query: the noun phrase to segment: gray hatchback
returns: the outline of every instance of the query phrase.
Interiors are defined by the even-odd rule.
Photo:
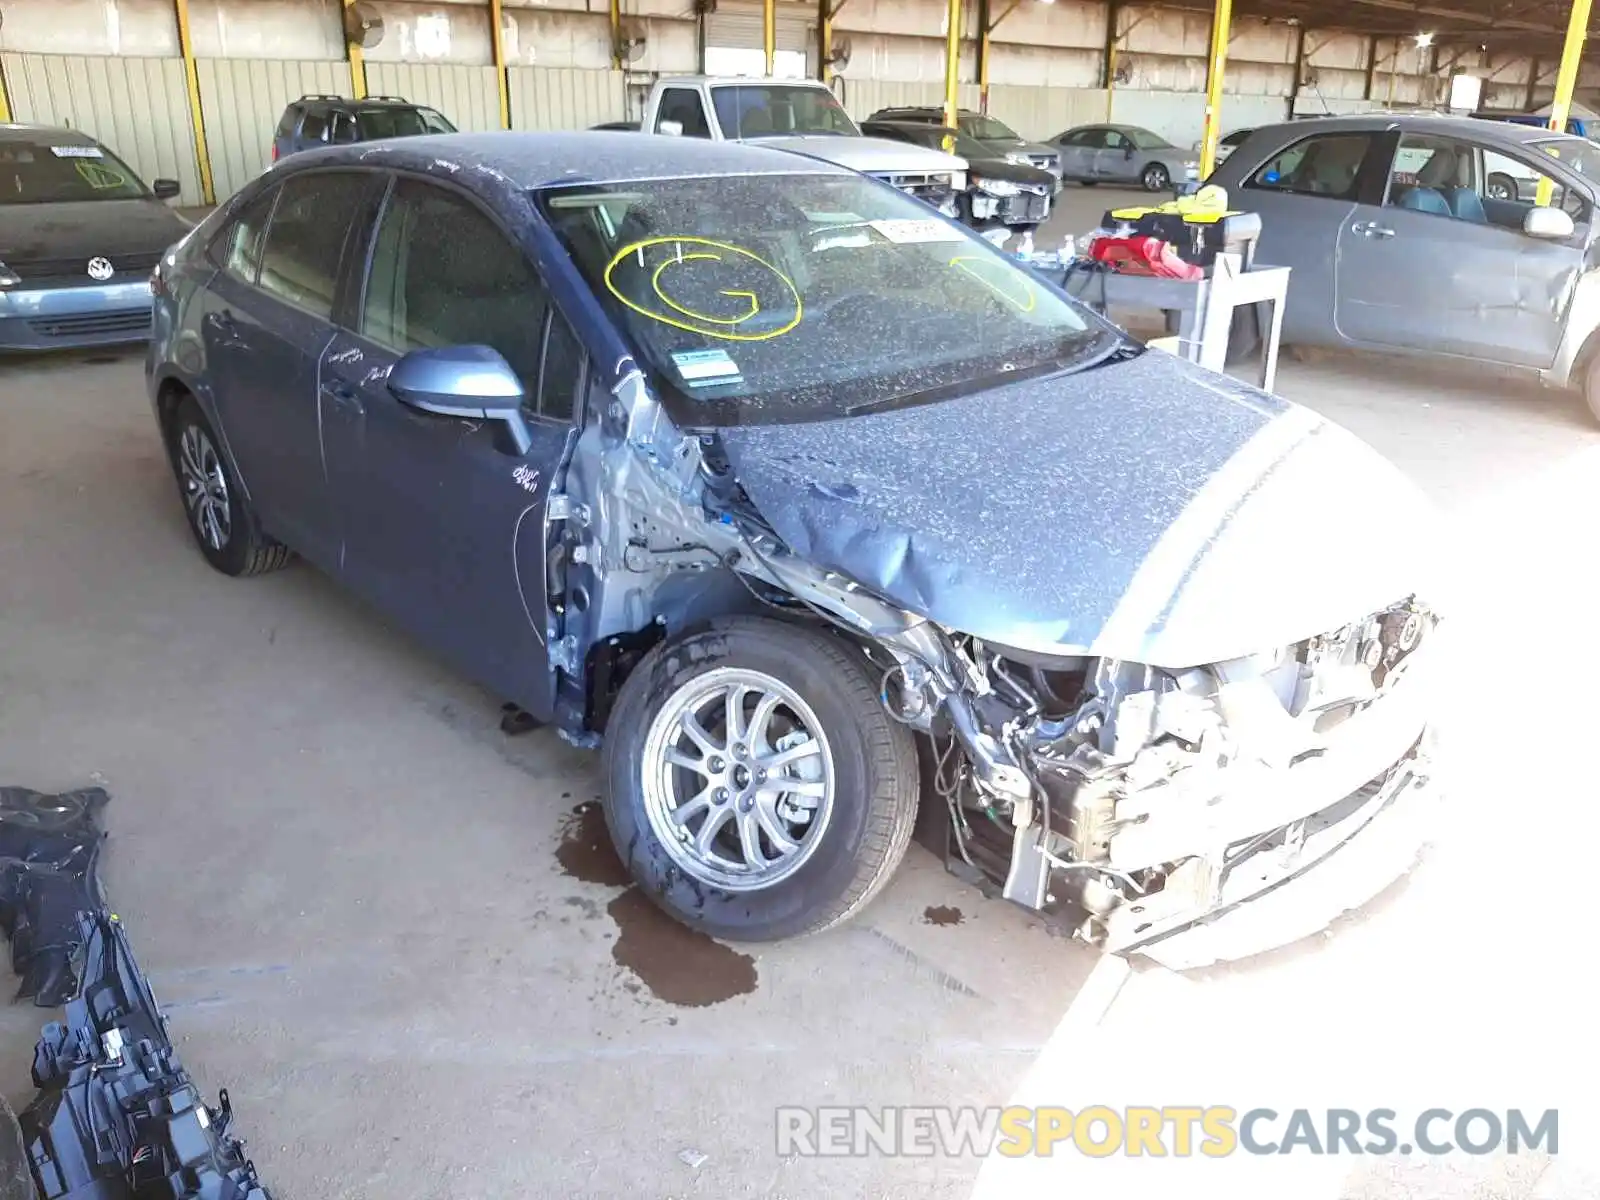
[[[1423,353],[1487,363],[1536,375],[1546,385],[1582,387],[1591,410],[1600,418],[1600,337],[1600,270],[1596,269],[1594,209],[1600,177],[1600,148],[1584,139],[1515,124],[1425,115],[1373,114],[1275,125],[1254,131],[1206,181],[1226,187],[1236,206],[1261,214],[1260,258],[1293,268],[1283,332],[1285,342]]]

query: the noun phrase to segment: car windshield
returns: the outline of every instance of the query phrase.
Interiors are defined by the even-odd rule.
[[[383,107],[358,110],[357,121],[361,141],[385,138],[456,132],[455,127],[439,113],[431,108],[409,107]]]
[[[1016,133],[1003,123],[991,117],[980,114],[964,115],[961,122],[963,132],[974,138],[987,141],[992,140],[1004,140],[1015,141],[1020,139]]]
[[[627,333],[684,424],[693,427],[806,421],[947,398],[1016,378],[1085,364],[1121,342],[1112,328],[1088,316],[991,245],[931,212],[922,202],[859,176],[801,174],[661,180],[641,184],[577,185],[539,192],[539,204],[589,285]]]
[[[713,87],[712,94],[718,120],[725,138],[742,139],[809,134],[856,136],[861,132],[830,92],[822,88],[775,85],[733,85]]]
[[[136,199],[149,195],[147,188],[132,170],[100,146],[89,144],[60,144],[45,140],[0,140],[0,205]]]
[[[1548,139],[1533,141],[1527,144],[1557,159],[1600,186],[1600,147],[1585,139],[1574,137],[1553,137]]]
[[[998,157],[998,152],[969,136],[962,134],[957,134],[954,139],[954,153],[964,158],[971,159],[992,159]],[[944,130],[937,131],[942,135]]]
[[[1121,131],[1133,143],[1136,148],[1143,150],[1162,148],[1168,144],[1165,139],[1148,130],[1136,128],[1129,128]]]

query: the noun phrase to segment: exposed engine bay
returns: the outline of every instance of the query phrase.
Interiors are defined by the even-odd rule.
[[[921,798],[948,811],[949,857],[1020,905],[1064,916],[1078,937],[1113,950],[1137,947],[1272,887],[1343,842],[1413,783],[1425,781],[1426,687],[1417,679],[1436,618],[1424,601],[1411,595],[1315,636],[1226,661],[1158,667],[1101,655],[1054,655],[1007,647],[907,611],[851,578],[819,567],[791,551],[741,486],[715,434],[683,435],[665,417],[637,372],[623,380],[603,420],[585,427],[549,515],[551,659],[562,674],[557,716],[568,738],[593,745],[604,725],[607,683],[653,642],[712,615],[755,609],[830,626],[859,646],[881,673],[881,702],[893,717],[927,737],[934,792]]]

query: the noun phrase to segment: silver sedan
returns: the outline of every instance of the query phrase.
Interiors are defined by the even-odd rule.
[[[1152,193],[1171,190],[1175,181],[1186,182],[1195,180],[1198,164],[1193,153],[1176,146],[1152,131],[1137,126],[1104,124],[1077,127],[1058,134],[1049,141],[1058,148],[1063,179],[1090,185],[1101,182],[1137,184]]]

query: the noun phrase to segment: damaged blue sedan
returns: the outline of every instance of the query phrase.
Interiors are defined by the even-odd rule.
[[[1403,874],[1422,840],[1434,613],[1410,551],[1427,505],[1397,470],[1351,435],[1306,410],[1142,346],[984,242],[891,187],[837,166],[759,147],[607,133],[420,138],[305,153],[248,186],[175,247],[159,267],[148,388],[198,550],[221,572],[248,576],[302,556],[533,718],[605,753],[605,814],[618,852],[647,894],[674,917],[720,938],[763,941],[825,929],[855,915],[889,880],[916,830],[955,868],[1101,946],[1193,962],[1251,952],[1313,931]]]

